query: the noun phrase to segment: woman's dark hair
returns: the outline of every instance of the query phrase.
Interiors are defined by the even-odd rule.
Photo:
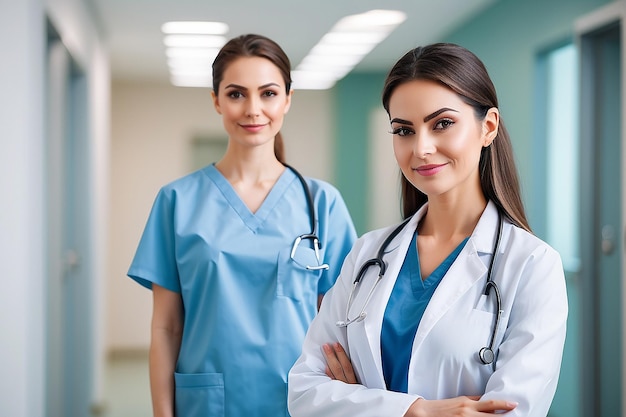
[[[241,57],[259,57],[267,59],[271,62],[278,68],[282,75],[286,86],[286,93],[289,94],[292,82],[290,73],[291,67],[290,60],[284,51],[277,43],[270,39],[261,35],[253,34],[246,34],[234,38],[230,40],[222,47],[213,63],[212,70],[212,77],[213,89],[216,96],[225,71],[232,62]],[[282,135],[279,131],[275,137],[274,146],[274,151],[277,158],[281,163],[285,163],[284,146]]]
[[[389,73],[384,84],[382,99],[383,105],[388,114],[390,97],[399,85],[414,80],[428,80],[442,84],[460,96],[463,101],[473,107],[477,120],[483,120],[489,109],[499,107],[495,88],[482,61],[468,50],[458,45],[447,43],[436,43],[411,50],[398,60]],[[515,164],[511,142],[501,118],[498,133],[491,145],[482,149],[479,165],[481,188],[486,198],[494,202],[499,209],[513,224],[530,231],[522,201],[517,171]],[[405,218],[412,215],[427,202],[427,196],[412,185],[402,175],[402,198],[403,214]]]

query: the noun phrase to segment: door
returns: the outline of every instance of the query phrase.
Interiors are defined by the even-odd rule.
[[[624,46],[623,24],[626,2],[621,1],[580,20],[577,25],[578,44],[580,49],[581,93],[580,121],[581,131],[581,192],[580,199],[581,221],[581,283],[582,359],[582,416],[625,416],[623,375],[624,357],[624,226],[624,174],[622,166],[624,151],[624,70],[623,66]]]
[[[83,161],[88,161],[86,114],[86,99],[87,95],[85,78],[52,28],[50,28],[47,51],[46,154],[46,212],[48,260],[47,273],[46,406],[47,416],[84,417],[91,415],[92,375],[93,359],[92,355],[90,323],[92,319],[90,280],[86,273],[89,260],[89,245],[87,221],[88,206],[87,171]]]

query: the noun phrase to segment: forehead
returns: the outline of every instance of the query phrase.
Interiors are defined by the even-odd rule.
[[[430,114],[444,107],[452,108],[458,111],[471,111],[471,107],[464,102],[459,95],[447,87],[439,83],[428,80],[412,80],[401,84],[395,88],[390,97],[389,102],[389,113],[392,118],[397,117],[408,118],[408,114],[418,117]]]
[[[235,84],[239,86],[243,86],[249,88],[256,88],[260,86],[272,83],[281,86],[285,84],[281,73],[278,67],[269,60],[265,58],[257,57],[240,57],[231,62],[226,68],[224,72],[221,84],[226,87],[230,84]]]

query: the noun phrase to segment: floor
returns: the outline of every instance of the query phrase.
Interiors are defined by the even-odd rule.
[[[152,413],[149,386],[148,365],[148,358],[147,353],[134,353],[111,355],[108,359],[105,371],[105,383],[104,388],[105,402],[104,417],[152,417]]]

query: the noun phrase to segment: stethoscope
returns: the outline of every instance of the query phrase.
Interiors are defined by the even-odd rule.
[[[321,262],[320,253],[321,245],[317,233],[317,225],[315,209],[311,192],[304,178],[296,169],[289,165],[283,163],[284,166],[292,171],[300,181],[304,191],[307,203],[311,228],[311,232],[297,236],[295,240],[290,254],[290,258],[297,263],[295,259],[295,255],[298,247],[303,240],[310,240],[313,248],[318,265],[303,265],[308,270],[329,270],[329,265]]]
[[[392,240],[399,234],[411,218],[408,218],[392,231],[383,242],[378,251],[376,257],[365,262],[360,269],[353,283],[349,296],[346,308],[346,319],[335,322],[338,327],[346,327],[352,323],[359,322],[365,319],[367,315],[366,309],[374,291],[383,277],[387,269],[387,265],[383,259],[384,254]],[[498,225],[498,230],[488,270],[487,279],[483,293],[488,297],[491,289],[495,295],[496,311],[495,323],[492,330],[488,346],[483,347],[479,350],[478,355],[481,362],[486,365],[494,362],[495,355],[493,351],[502,312],[501,298],[498,286],[492,279],[492,273],[495,259],[499,249],[502,232],[503,222],[501,215],[498,213],[499,220]],[[375,265],[379,267],[379,273],[376,281],[369,291],[359,314],[350,320],[349,313],[356,293],[368,268]]]

